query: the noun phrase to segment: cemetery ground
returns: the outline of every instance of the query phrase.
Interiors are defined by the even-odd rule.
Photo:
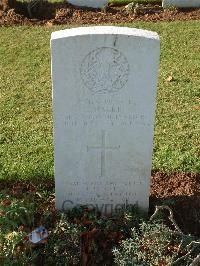
[[[1,57],[0,67],[1,75],[1,142],[0,222],[1,226],[0,237],[0,259],[2,265],[56,265],[80,265],[80,260],[87,265],[113,265],[113,253],[117,265],[124,265],[139,256],[149,265],[168,265],[187,254],[186,245],[200,236],[200,179],[199,172],[200,168],[199,155],[199,103],[200,99],[199,88],[200,53],[198,45],[200,41],[199,28],[199,21],[187,21],[189,22],[157,23],[149,23],[143,22],[127,25],[157,31],[161,37],[161,60],[159,76],[156,122],[153,161],[153,166],[149,217],[153,213],[155,205],[168,205],[173,211],[175,221],[184,233],[184,243],[180,249],[179,245],[182,237],[170,231],[175,229],[167,217],[170,213],[164,212],[163,218],[168,229],[158,224],[153,226],[135,210],[130,210],[112,218],[102,218],[87,209],[77,209],[63,216],[55,210],[54,203],[53,156],[52,133],[50,59],[49,41],[51,32],[64,28],[63,26],[43,27],[1,27],[0,51]],[[27,234],[36,227],[42,224],[49,230],[49,237],[45,243],[34,246],[29,245]],[[192,248],[192,253],[173,265],[189,265],[193,258],[197,256],[199,249]],[[140,242],[137,233],[131,232],[131,228],[138,228],[143,220],[143,227],[139,229],[146,235]],[[126,240],[117,251],[120,241],[131,237],[136,240]]]
[[[193,259],[198,258],[200,230],[200,186],[199,133],[200,95],[199,91],[200,83],[199,79],[200,67],[200,21],[181,21],[152,23],[143,21],[126,24],[123,20],[120,25],[140,28],[157,31],[161,38],[161,61],[159,71],[157,106],[153,159],[153,168],[151,180],[150,210],[147,218],[137,207],[131,208],[112,217],[101,217],[88,208],[79,208],[63,214],[55,210],[52,123],[50,66],[50,50],[49,43],[51,31],[67,28],[62,26],[47,25],[43,27],[0,27],[0,53],[1,57],[0,66],[0,100],[1,126],[0,143],[1,147],[0,176],[0,265],[82,265],[113,265],[115,260],[116,265],[192,265],[200,265]],[[31,245],[28,239],[28,234],[39,225],[44,225],[49,233],[49,238],[37,245]],[[174,218],[170,220],[170,214],[169,210],[160,211],[156,217],[150,221],[156,205],[169,206],[173,212]]]
[[[28,8],[29,0],[2,0],[0,3],[0,25],[48,25],[48,26],[64,24],[88,24],[111,23],[128,23],[136,21],[163,21],[186,20],[198,20],[200,17],[200,9],[189,8],[185,9],[170,8],[162,9],[162,0],[110,0],[108,6],[104,9],[84,9],[79,7],[75,7],[61,0],[35,1],[37,3],[32,8]],[[130,6],[126,6],[129,2]]]

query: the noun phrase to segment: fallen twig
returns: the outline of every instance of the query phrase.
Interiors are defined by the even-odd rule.
[[[150,217],[150,221],[154,219],[157,214],[160,210],[168,210],[169,212],[169,220],[171,221],[175,228],[178,234],[182,236],[182,239],[180,243],[178,249],[177,254],[177,256],[182,246],[184,241],[185,235],[181,230],[175,221],[173,215],[173,211],[167,206],[156,206],[155,210],[152,216]],[[193,253],[193,251],[198,247],[196,246],[200,246],[200,241],[193,241],[188,244],[186,248],[188,252],[184,255],[181,257],[180,257],[173,262],[172,263],[171,265],[175,265],[186,258]],[[194,266],[199,265],[200,259],[200,253],[193,261],[189,266]]]
[[[192,262],[189,266],[194,266],[198,265],[196,266],[200,265],[200,254],[198,255],[197,256]]]
[[[191,243],[187,245],[187,248],[188,252],[183,256],[179,258],[171,264],[174,265],[176,264],[187,257],[191,254],[192,254],[194,250],[195,250],[197,246],[200,246],[200,242],[198,241],[192,241]],[[193,261],[192,263],[195,263],[193,262],[197,263],[199,260],[200,262],[200,255],[198,255]],[[190,266],[192,265],[196,265],[198,264],[190,264]],[[192,248],[191,248],[192,246],[194,247]],[[192,245],[196,245],[194,246]],[[196,259],[196,262],[195,261]]]
[[[153,214],[150,218],[150,221],[154,219],[157,214],[160,210],[168,210],[169,212],[169,220],[171,221],[175,228],[180,234],[180,235],[184,235],[183,233],[175,221],[173,215],[173,211],[167,206],[156,206],[155,212]]]

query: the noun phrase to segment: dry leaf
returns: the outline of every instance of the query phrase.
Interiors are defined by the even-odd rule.
[[[173,81],[173,77],[171,75],[167,77],[169,78],[166,79],[167,82],[169,82]]]
[[[36,195],[40,198],[42,198],[42,195],[38,192],[36,192]]]
[[[1,217],[5,216],[5,212],[4,211],[0,211],[0,217]]]
[[[53,22],[49,21],[47,21],[46,26],[48,27],[52,27],[53,26]]]
[[[2,201],[1,202],[0,204],[5,207],[9,206],[10,204],[11,206],[11,201],[7,199],[6,199]]]
[[[83,221],[83,225],[91,225],[92,223],[92,221],[85,219]]]

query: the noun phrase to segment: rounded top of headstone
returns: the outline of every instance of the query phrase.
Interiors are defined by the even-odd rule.
[[[51,38],[52,40],[57,39],[71,37],[77,36],[92,35],[108,35],[122,35],[140,37],[144,38],[153,39],[159,41],[159,36],[156,32],[140,29],[126,27],[106,26],[94,26],[90,27],[81,27],[68,29],[57,31],[52,33]]]
[[[86,7],[97,8],[101,8],[105,6],[108,2],[108,0],[69,0],[67,1],[73,5]]]

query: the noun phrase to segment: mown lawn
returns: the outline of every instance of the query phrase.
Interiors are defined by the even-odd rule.
[[[0,130],[0,178],[14,177],[19,179],[44,178],[53,178],[53,152],[51,94],[50,59],[50,35],[52,31],[66,28],[63,26],[55,26],[51,27],[0,27],[0,93],[0,121],[1,125]],[[161,38],[161,61],[159,73],[158,95],[153,160],[153,170],[160,170],[170,172],[175,171],[196,172],[200,171],[199,149],[200,117],[200,48],[200,23],[196,20],[186,22],[156,23],[138,23],[127,26],[136,27],[157,31]],[[172,81],[166,81],[172,75]]]

